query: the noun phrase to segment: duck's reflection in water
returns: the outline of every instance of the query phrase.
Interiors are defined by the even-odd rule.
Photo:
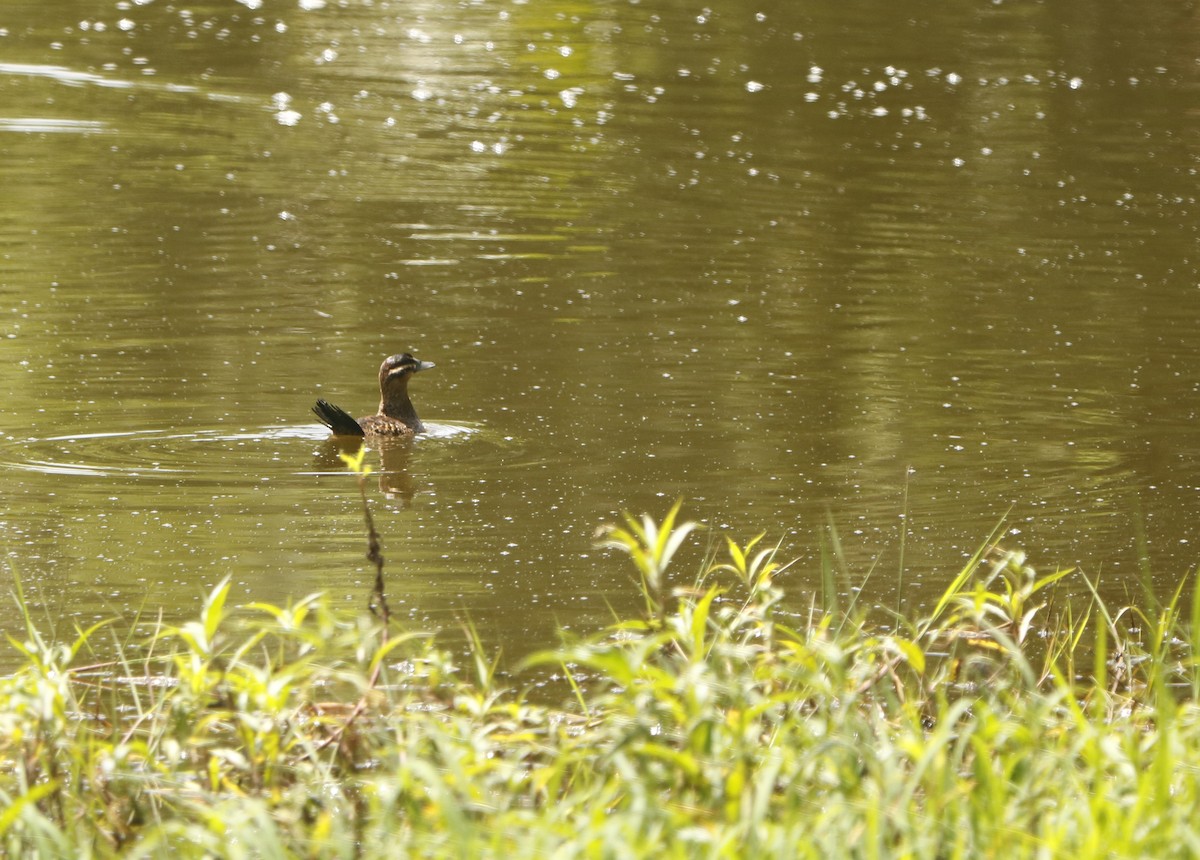
[[[380,491],[387,497],[399,499],[404,507],[408,507],[414,498],[415,490],[409,469],[413,443],[410,438],[373,438],[364,462],[377,476]],[[349,469],[342,459],[342,455],[356,457],[363,444],[362,438],[332,436],[325,440],[317,454],[316,469],[322,472],[336,472]],[[374,453],[378,453],[378,462],[372,462]]]

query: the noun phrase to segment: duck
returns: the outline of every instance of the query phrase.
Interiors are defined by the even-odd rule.
[[[414,374],[435,367],[434,363],[420,360],[408,352],[390,356],[383,361],[379,369],[380,402],[377,413],[357,419],[339,407],[319,398],[311,410],[317,417],[336,437],[361,437],[378,436],[410,438],[425,431],[425,427],[418,416],[408,394],[408,381]]]

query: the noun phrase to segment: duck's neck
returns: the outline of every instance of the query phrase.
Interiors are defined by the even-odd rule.
[[[417,432],[423,432],[424,428],[409,397],[406,388],[386,392],[382,395],[379,407],[379,414],[402,422]]]

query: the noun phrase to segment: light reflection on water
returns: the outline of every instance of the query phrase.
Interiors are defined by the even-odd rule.
[[[152,605],[180,615],[227,573],[245,598],[284,601],[320,588],[361,607],[370,588],[358,487],[307,412],[315,396],[370,405],[379,358],[408,348],[439,363],[413,390],[429,437],[372,452],[370,490],[396,604],[416,623],[454,633],[465,615],[512,657],[638,608],[624,564],[593,549],[593,529],[623,508],[661,515],[676,496],[710,528],[701,543],[767,531],[800,559],[786,584],[803,604],[813,593],[823,528],[837,524],[854,588],[869,574],[867,604],[926,604],[1002,517],[1035,565],[1082,564],[1116,600],[1135,588],[1143,550],[1163,594],[1193,565],[1197,380],[1194,149],[1188,123],[1194,50],[1185,28],[1163,26],[1153,13],[1090,9],[1087,22],[1058,20],[1062,10],[990,8],[901,20],[882,2],[834,11],[771,3],[718,9],[615,7],[365,5],[252,13],[233,4],[136,5],[108,22],[85,4],[25,4],[3,41],[0,177],[11,205],[0,216],[0,356],[10,370],[0,409],[0,527],[7,555],[52,624]],[[1118,55],[1088,38],[1054,40],[1064,30],[1125,33],[1128,49]],[[689,581],[704,547],[681,563]]]
[[[196,475],[205,481],[229,472],[243,472],[260,462],[267,454],[262,447],[275,442],[325,443],[330,431],[318,424],[299,426],[277,426],[233,432],[222,430],[194,430],[187,432],[139,430],[135,431],[87,433],[27,440],[8,439],[0,443],[0,468],[48,474],[108,477],[163,473],[178,475]],[[419,441],[433,445],[432,440],[460,440],[479,432],[480,428],[463,424],[430,422]],[[195,446],[219,446],[220,453],[215,457],[212,449],[202,449]],[[296,474],[325,474],[319,472]]]

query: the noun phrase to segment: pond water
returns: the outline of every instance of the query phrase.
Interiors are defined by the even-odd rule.
[[[677,497],[707,528],[680,568],[690,578],[709,539],[767,532],[796,563],[784,584],[798,607],[812,599],[824,529],[837,525],[848,584],[870,605],[927,605],[1003,517],[1008,543],[1025,547],[1036,567],[1079,565],[1116,601],[1151,586],[1168,595],[1195,565],[1200,481],[1200,326],[1198,172],[1200,165],[1200,18],[1189,4],[976,3],[916,11],[896,3],[466,2],[302,0],[298,3],[10,0],[0,12],[0,360],[0,539],[39,624],[64,633],[101,617],[182,618],[221,577],[232,576],[235,600],[291,600],[321,589],[360,607],[371,584],[358,490],[308,411],[317,395],[364,415],[375,406],[381,358],[408,350],[438,366],[412,383],[413,399],[432,432],[414,444],[371,452],[370,502],[381,534],[393,610],[452,639],[466,616],[509,657],[554,643],[560,627],[582,634],[639,605],[626,562],[594,547],[595,528],[626,509],[661,516]],[[20,614],[4,602],[0,628],[16,630]]]

